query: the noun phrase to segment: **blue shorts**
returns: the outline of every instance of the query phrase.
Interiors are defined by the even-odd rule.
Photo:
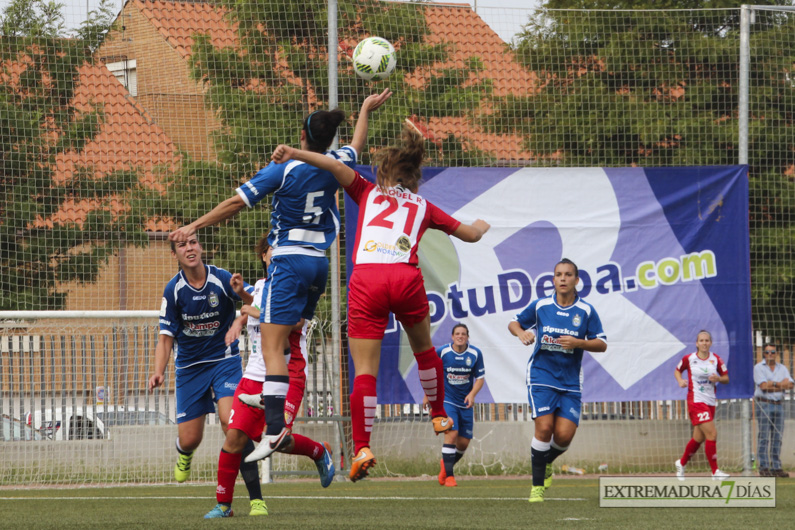
[[[472,440],[473,435],[474,419],[474,412],[473,408],[461,408],[452,404],[445,402],[444,407],[447,414],[453,421],[453,426],[452,430],[458,431],[458,436]]]
[[[528,397],[532,410],[532,419],[550,414],[565,418],[579,426],[581,411],[581,394],[578,392],[560,391],[548,386],[534,385],[528,387]]]
[[[274,256],[268,271],[268,279],[262,293],[260,322],[284,325],[294,325],[304,318],[308,320],[312,318],[319,299],[325,289],[329,267],[328,260],[324,257],[289,254],[289,255]]]
[[[242,377],[242,365],[240,356],[234,356],[217,362],[202,363],[190,367],[176,370],[176,395],[177,423],[182,423],[215,412],[214,402],[225,397],[233,397],[237,386]]]

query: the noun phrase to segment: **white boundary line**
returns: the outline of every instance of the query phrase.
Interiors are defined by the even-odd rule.
[[[397,500],[414,501],[435,501],[439,500],[452,501],[526,501],[527,497],[518,497],[514,498],[506,497],[414,497],[393,496],[387,497],[380,496],[376,497],[354,496],[288,496],[284,495],[278,496],[266,495],[265,500],[278,499],[332,500],[336,501],[345,500],[393,501]],[[62,500],[182,500],[195,500],[207,502],[209,498],[194,496],[88,496],[82,497],[68,496],[52,496],[44,497],[32,496],[18,497],[0,497],[0,501],[39,500],[53,501]],[[545,498],[545,500],[556,501],[586,501],[586,498]],[[241,499],[249,497],[237,497]]]

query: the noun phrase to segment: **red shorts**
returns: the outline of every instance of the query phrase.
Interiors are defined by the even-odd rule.
[[[240,381],[235,392],[229,419],[228,428],[242,431],[252,440],[256,442],[260,441],[265,425],[265,417],[264,410],[249,406],[241,402],[237,397],[241,394],[261,394],[263,383],[260,381],[255,381],[244,377]]]
[[[687,403],[688,413],[693,426],[708,422],[713,421],[715,413],[715,406],[711,406],[704,403],[689,402]]]
[[[348,304],[348,334],[351,338],[383,340],[390,312],[394,313],[397,320],[405,326],[410,327],[423,320],[429,313],[429,304],[425,290],[423,277],[419,268],[406,264],[366,264],[355,266],[349,285]]]

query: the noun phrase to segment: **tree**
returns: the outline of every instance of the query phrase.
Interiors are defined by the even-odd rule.
[[[518,60],[540,78],[538,93],[495,100],[495,113],[485,121],[492,131],[521,133],[540,163],[570,166],[663,166],[729,164],[738,163],[739,45],[740,12],[735,1],[660,0],[548,0],[531,16],[514,49]],[[795,335],[795,275],[793,219],[795,208],[792,175],[793,128],[795,116],[791,74],[795,56],[792,45],[793,13],[758,11],[751,35],[750,201],[753,315],[755,327],[779,339],[792,340]],[[715,11],[645,11],[641,9],[686,9],[702,7],[731,9]],[[603,9],[612,11],[571,12],[549,9]],[[767,1],[758,3],[774,5],[782,2]]]
[[[230,197],[232,190],[269,162],[273,148],[280,143],[298,144],[302,119],[313,110],[328,107],[329,98],[326,1],[310,0],[299,3],[288,0],[218,0],[215,6],[225,10],[227,21],[237,29],[236,47],[215,48],[208,35],[195,34],[190,61],[193,78],[205,84],[205,105],[216,113],[222,126],[213,136],[218,162],[191,162],[173,178],[169,193],[184,198],[181,206],[166,213],[179,223],[190,221],[219,202],[219,197]],[[492,91],[489,83],[469,82],[470,74],[483,68],[476,57],[460,68],[450,68],[431,73],[422,84],[406,80],[416,67],[445,60],[449,52],[445,44],[429,45],[422,40],[428,32],[422,5],[359,0],[339,3],[339,42],[346,44],[370,35],[382,36],[398,46],[400,61],[388,82],[395,92],[387,107],[372,115],[368,145],[372,150],[397,140],[406,117],[462,116]],[[264,207],[201,234],[203,245],[218,266],[233,267],[249,279],[261,276],[261,268],[251,250],[257,238],[266,230],[269,212]],[[386,86],[386,82],[369,84],[356,77],[346,57],[339,60],[339,107],[347,112],[350,121],[340,127],[340,144],[350,140],[359,107],[365,96]],[[452,135],[429,144],[430,165],[444,165],[444,160],[467,158],[475,165],[492,160],[490,156],[475,149],[466,149],[462,140]],[[362,153],[361,163],[370,164],[371,152]]]
[[[112,0],[104,0],[75,33],[67,38],[60,4],[38,0],[14,0],[4,9],[0,23],[0,114],[3,130],[0,140],[0,275],[3,287],[0,291],[0,310],[59,309],[64,306],[66,294],[57,291],[59,283],[74,281],[89,282],[96,280],[101,266],[115,250],[125,245],[143,245],[147,240],[140,215],[132,210],[115,214],[109,204],[114,200],[133,200],[139,187],[138,175],[133,171],[120,171],[96,177],[94,167],[76,167],[72,177],[65,179],[57,173],[56,158],[61,154],[80,151],[98,133],[103,122],[102,108],[82,110],[74,106],[73,99],[79,80],[79,68],[92,60],[92,54],[106,33],[113,15]],[[90,200],[90,210],[80,223],[51,221],[51,217],[68,201],[77,202]]]

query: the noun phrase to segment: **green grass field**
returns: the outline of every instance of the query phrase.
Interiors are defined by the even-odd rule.
[[[139,486],[98,488],[92,487],[64,487],[41,489],[0,489],[0,528],[191,528],[290,528],[303,530],[317,528],[529,528],[560,528],[691,528],[704,525],[715,528],[789,527],[795,508],[795,479],[779,479],[777,483],[777,507],[765,509],[736,508],[685,509],[599,508],[597,479],[579,478],[556,478],[544,504],[528,504],[529,479],[461,479],[457,488],[441,488],[434,477],[414,480],[381,479],[356,483],[338,482],[323,490],[315,480],[284,481],[262,486],[270,516],[248,518],[248,501],[243,484],[237,484],[235,506],[237,516],[224,520],[203,520],[203,515],[215,505],[214,486],[205,485]]]

